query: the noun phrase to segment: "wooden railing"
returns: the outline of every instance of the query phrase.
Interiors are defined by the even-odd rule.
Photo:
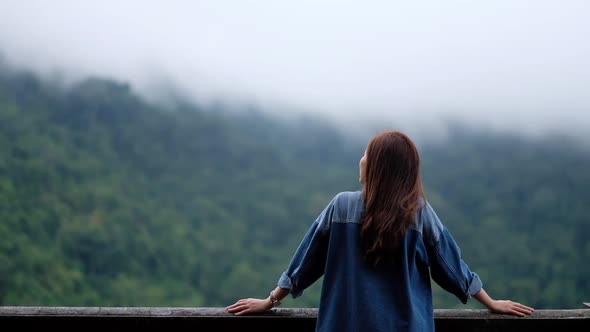
[[[203,307],[51,307],[0,306],[0,327],[15,326],[19,328],[73,328],[80,329],[89,328],[108,329],[143,328],[157,328],[166,331],[175,331],[181,329],[189,329],[193,331],[214,331],[218,332],[231,331],[271,331],[275,332],[290,331],[314,331],[317,314],[317,309],[301,308],[278,308],[269,313],[257,315],[239,317],[227,313],[224,308]],[[523,318],[505,315],[493,314],[485,310],[465,310],[435,309],[435,323],[437,332],[452,331],[456,332],[467,331],[557,331],[561,332],[590,331],[590,309],[544,310],[537,310],[531,315]]]

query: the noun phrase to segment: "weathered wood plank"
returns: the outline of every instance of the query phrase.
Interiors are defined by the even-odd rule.
[[[185,317],[189,316],[200,317],[230,317],[241,318],[228,313],[224,308],[214,307],[54,307],[32,306],[0,306],[0,316],[78,316],[82,317],[103,316],[116,316],[145,317],[149,316],[158,317]],[[523,319],[515,316],[496,314],[483,309],[435,309],[435,318],[440,319]],[[590,311],[586,309],[537,310],[531,315],[524,318],[528,319],[590,319]],[[276,308],[272,312],[249,316],[254,317],[268,318],[277,317],[281,318],[288,317],[296,318],[317,317],[317,308]]]
[[[269,313],[239,317],[230,314],[223,308],[201,307],[49,307],[5,306],[0,308],[0,326],[6,326],[13,323],[24,329],[31,328],[51,329],[56,328],[74,328],[79,329],[88,328],[105,329],[150,328],[198,331],[254,330],[258,332],[269,331],[295,331],[299,332],[314,331],[318,312],[316,308],[278,308]],[[435,314],[436,332],[452,331],[457,332],[467,331],[496,332],[553,330],[590,332],[590,309],[554,310],[537,310],[530,316],[522,317],[494,314],[486,310],[462,310],[436,309]]]

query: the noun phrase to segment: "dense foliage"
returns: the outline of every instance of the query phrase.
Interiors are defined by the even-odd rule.
[[[241,296],[265,297],[273,287],[309,225],[333,195],[340,191],[358,189],[358,162],[366,142],[350,139],[331,126],[314,118],[283,120],[255,111],[227,112],[217,107],[206,108],[178,102],[175,107],[159,107],[145,102],[126,84],[93,78],[70,87],[49,84],[31,74],[3,69],[0,81],[0,305],[153,306],[225,306]],[[590,160],[587,150],[556,137],[543,142],[455,128],[447,141],[421,145],[424,177],[428,198],[460,244],[468,264],[480,274],[488,291],[497,298],[511,298],[538,307],[578,307],[589,293],[590,225],[585,210],[590,204]],[[317,282],[301,299],[285,301],[287,306],[316,306],[321,282]],[[462,307],[458,300],[435,287],[437,307]]]

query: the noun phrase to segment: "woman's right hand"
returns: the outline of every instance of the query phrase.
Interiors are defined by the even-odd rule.
[[[488,306],[489,310],[496,313],[507,314],[524,317],[522,316],[531,315],[534,311],[534,309],[520,303],[507,300],[493,300]]]
[[[534,309],[520,303],[508,300],[495,300],[491,298],[483,288],[481,290],[472,296],[489,309],[491,312],[503,314],[508,314],[522,317],[533,313]]]

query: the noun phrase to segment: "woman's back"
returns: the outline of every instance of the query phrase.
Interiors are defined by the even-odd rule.
[[[317,327],[317,331],[434,331],[434,321],[429,269],[431,264],[445,286],[465,302],[470,292],[477,292],[482,286],[477,275],[469,271],[458,257],[458,247],[445,245],[444,251],[436,247],[442,241],[449,243],[448,234],[428,203],[423,203],[415,222],[407,231],[401,247],[392,261],[384,261],[377,266],[369,265],[362,255],[360,233],[364,209],[362,192],[340,192],[318,217],[302,242],[289,267],[279,279],[279,286],[290,288],[294,297],[300,296],[303,290],[324,275]],[[455,275],[454,271],[464,271]]]

